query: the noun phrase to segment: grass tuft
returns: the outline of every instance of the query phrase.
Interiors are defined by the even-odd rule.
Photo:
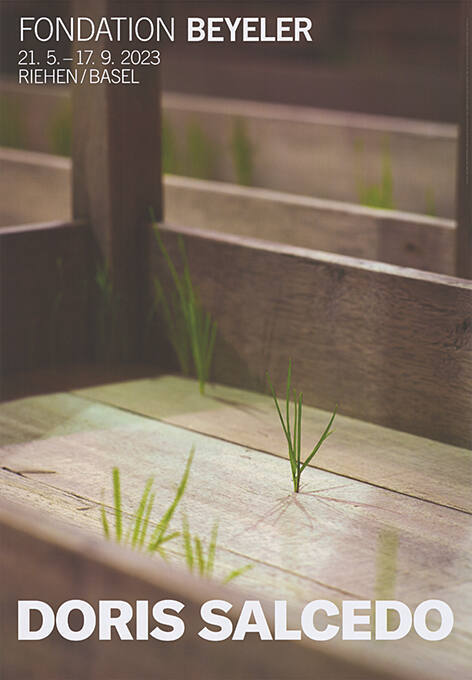
[[[216,522],[212,530],[207,552],[201,539],[197,536],[192,536],[187,518],[184,516],[182,522],[182,532],[169,530],[170,523],[185,492],[194,455],[194,447],[192,447],[184,469],[182,477],[173,500],[151,533],[149,531],[149,520],[155,499],[155,494],[152,490],[154,478],[148,479],[135,512],[131,518],[124,533],[124,514],[122,508],[122,499],[120,473],[118,468],[114,467],[112,472],[113,488],[113,495],[114,537],[117,543],[129,546],[137,550],[144,550],[149,553],[157,553],[166,560],[164,545],[182,535],[185,561],[190,571],[196,570],[200,575],[209,578],[213,575],[217,543],[218,526]],[[111,540],[112,532],[102,496],[100,510],[103,532],[106,539]],[[227,583],[253,567],[249,564],[231,571],[225,578],[223,583]]]
[[[183,266],[183,275],[179,275],[171,258],[163,242],[159,229],[156,224],[155,231],[157,243],[166,263],[175,288],[169,296],[158,278],[154,277],[154,307],[152,311],[153,316],[159,308],[162,312],[169,340],[176,354],[180,368],[184,375],[189,375],[191,363],[199,382],[200,393],[204,394],[206,384],[209,380],[217,329],[217,323],[211,319],[211,315],[203,309],[198,294],[193,285],[191,278],[183,239],[179,237],[178,243]],[[151,218],[155,221],[152,211]]]
[[[391,155],[388,139],[384,143],[382,154],[382,169],[381,178],[379,183],[368,184],[361,180],[358,183],[358,191],[360,204],[370,207],[392,210],[394,208],[393,197],[393,179]],[[361,153],[363,148],[362,142],[357,145],[357,148]]]
[[[201,576],[207,578],[211,578],[214,570],[215,558],[217,543],[218,524],[215,523],[212,530],[206,555],[202,541],[197,535],[192,536],[187,518],[184,516],[182,522],[182,535],[184,551],[186,563],[190,571],[195,571]],[[224,578],[223,582],[227,583],[254,567],[249,564],[232,571]]]
[[[303,463],[301,460],[301,433],[303,394],[291,389],[291,377],[292,369],[291,360],[289,360],[287,379],[286,392],[285,419],[280,408],[274,388],[267,372],[267,379],[278,415],[287,441],[294,492],[299,493],[301,475],[318,451],[323,443],[333,432],[330,428],[334,420],[337,410],[337,405],[335,408],[327,426],[320,438]],[[291,425],[290,413],[291,399],[293,399],[293,429]]]
[[[120,474],[119,469],[115,467],[112,472],[114,505],[113,510],[115,525],[115,538],[117,542],[139,550],[144,548],[151,553],[158,552],[162,557],[166,557],[163,545],[179,536],[181,532],[168,532],[170,522],[185,491],[194,455],[194,448],[192,447],[184,469],[182,477],[171,505],[166,510],[152,533],[148,533],[150,514],[154,505],[155,495],[152,491],[154,480],[153,478],[148,479],[145,486],[136,510],[129,523],[126,532],[123,531],[123,516]],[[101,518],[104,535],[107,539],[111,539],[111,531],[103,501],[101,507]]]

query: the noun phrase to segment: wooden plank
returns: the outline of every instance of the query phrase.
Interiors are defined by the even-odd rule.
[[[246,236],[251,236],[307,248],[311,248],[448,274],[455,273],[454,247],[455,241],[454,221],[391,211],[387,212],[356,205],[288,194],[266,190],[168,175],[164,180],[164,198],[166,219],[172,223]],[[0,150],[0,160],[3,164],[5,181],[2,185],[0,224],[28,223],[40,218],[70,218],[70,160],[22,151]],[[18,203],[17,190],[20,185],[24,200]],[[51,171],[46,171],[50,163]]]
[[[35,421],[41,426],[45,438],[32,439],[19,418],[15,425],[19,438],[28,436],[28,441],[3,447],[1,454],[2,466],[26,476],[43,496],[48,486],[96,505],[100,501],[102,488],[106,490],[105,501],[111,501],[111,466],[119,465],[122,476],[122,497],[125,511],[131,514],[148,476],[155,476],[158,504],[152,518],[154,522],[171,499],[190,447],[196,445],[196,457],[181,508],[202,536],[208,536],[215,519],[219,518],[219,546],[240,556],[241,561],[248,559],[263,563],[284,571],[278,582],[260,580],[257,590],[266,598],[273,598],[272,586],[277,586],[277,596],[298,604],[311,600],[319,587],[336,589],[339,597],[373,598],[379,595],[379,550],[386,551],[385,530],[398,537],[399,546],[395,560],[395,597],[412,605],[433,595],[444,598],[456,613],[455,633],[423,654],[426,643],[408,640],[401,643],[403,660],[410,666],[411,677],[423,677],[434,668],[437,677],[447,677],[452,659],[459,674],[470,665],[470,654],[463,638],[470,632],[469,601],[465,585],[470,578],[469,548],[471,519],[469,515],[395,494],[318,470],[307,469],[304,490],[296,499],[291,492],[286,461],[273,457],[67,395],[28,400],[31,414],[38,405]],[[291,574],[304,578],[304,583],[292,581]],[[56,423],[63,403],[62,423]],[[424,664],[426,655],[431,667]]]
[[[294,361],[294,385],[304,393],[307,404],[330,410],[338,403],[342,414],[460,446],[470,447],[472,442],[472,422],[470,406],[472,398],[472,282],[325,253],[202,231],[166,227],[163,232],[175,262],[179,262],[177,234],[185,236],[192,277],[206,307],[219,326],[212,376],[216,382],[261,391],[266,390],[266,370],[280,391],[284,385],[289,357]],[[154,247],[156,272],[166,272],[150,229],[150,247]]]
[[[29,224],[33,222],[68,221],[72,220],[71,201],[71,190],[70,163],[68,159],[32,152],[28,152],[9,149],[0,149],[0,171],[3,179],[0,185],[0,227]]]
[[[460,114],[460,126],[458,160],[458,187],[457,220],[458,224],[456,253],[457,257],[457,275],[466,278],[472,278],[472,90],[471,86],[472,70],[472,0],[462,0],[461,29],[461,56],[462,84]]]
[[[31,228],[14,227],[0,230],[0,305],[2,336],[0,363],[2,376],[19,371],[27,371],[42,365],[57,368],[67,363],[84,360],[90,356],[90,324],[88,323],[92,242],[89,230],[81,222],[42,224]]]
[[[249,182],[255,186],[360,204],[361,186],[380,185],[386,157],[390,162],[392,174],[393,202],[395,209],[450,218],[455,217],[455,183],[457,151],[457,125],[444,124],[313,108],[237,100],[187,95],[173,93],[164,93],[163,102],[166,171],[229,182],[240,181],[236,167],[237,143],[247,146],[246,160],[251,168]],[[49,129],[65,105],[64,89],[30,88],[4,83],[0,87],[7,99],[17,103],[28,122],[25,147],[55,153],[43,131]],[[200,144],[199,159],[195,158],[191,138]]]
[[[77,536],[77,529],[86,529],[89,536],[99,537],[101,533],[98,517],[98,508],[87,499],[83,500],[71,494],[63,493],[45,485],[43,489],[34,481],[7,473],[0,472],[3,505],[7,501],[14,504],[13,508],[16,520],[28,509],[28,514],[34,511],[36,517],[41,516],[41,530],[49,526],[53,517],[63,534]],[[310,582],[292,573],[258,562],[253,570],[245,573],[238,581],[238,591],[241,587],[252,599],[256,598],[269,602],[265,610],[270,616],[272,608],[269,596],[286,597],[289,604],[289,620],[293,621],[293,628],[298,626],[295,613],[306,601],[305,593],[316,593],[316,597],[330,600],[340,607],[341,601],[353,599],[353,595]],[[393,578],[389,575],[397,566],[388,543],[394,534],[389,529],[380,531],[377,550],[376,598],[395,598],[395,572]],[[467,661],[461,636],[457,636],[440,650],[440,655],[456,668],[464,667]],[[423,677],[421,673],[426,671],[424,663],[413,662],[409,655],[403,659],[402,668],[395,666],[396,677]],[[380,643],[369,646],[367,658],[384,672],[392,666],[387,647],[383,656]],[[225,574],[227,569],[241,563],[241,557],[219,548],[217,555],[219,573]],[[467,604],[457,598],[454,604],[454,613],[460,612],[459,622],[467,620]],[[135,560],[128,559],[126,566],[128,573],[135,573],[139,556]],[[345,658],[348,652],[352,652],[351,665],[355,660],[356,652],[362,652],[357,646],[350,649],[341,649]],[[230,595],[223,595],[237,607],[235,597],[242,596],[233,589]],[[193,589],[193,597],[198,594],[203,602],[204,596],[197,581]],[[215,598],[215,590],[218,589],[218,597],[222,596],[220,585],[213,581],[211,598]],[[179,557],[169,550],[172,563],[172,576],[176,571],[175,562]],[[444,678],[442,663],[432,677]],[[51,603],[51,592],[45,592],[45,600]],[[331,622],[340,625],[339,617],[332,617]],[[158,557],[152,564],[152,569],[160,565]],[[93,543],[99,548],[104,546],[104,541]],[[64,601],[68,596],[65,592],[62,600],[58,597],[58,602]],[[405,641],[402,641],[402,652],[405,653]],[[335,672],[330,663],[329,672]],[[122,591],[118,596],[121,600],[124,595]],[[28,527],[29,532],[34,529],[34,525]],[[93,550],[93,555],[97,555],[97,550]],[[365,649],[367,643],[361,643]],[[261,598],[263,592],[268,594]],[[350,673],[355,672],[351,666]],[[3,478],[10,477],[8,481]]]
[[[337,415],[334,428],[336,434],[326,442],[312,461],[312,466],[429,501],[472,513],[472,497],[470,486],[472,475],[472,454],[467,450]],[[104,385],[78,390],[78,395],[212,436],[287,458],[286,443],[270,396],[219,385],[208,385],[204,396],[200,395],[196,381],[176,376],[162,376],[154,378]],[[318,440],[330,417],[329,413],[305,405],[303,413],[303,441],[305,450]],[[8,433],[8,417],[2,423],[4,431]],[[17,406],[11,405],[17,421],[18,416]],[[27,419],[26,411],[23,422]]]
[[[455,274],[454,253],[455,223],[451,220],[421,216],[403,212],[378,210],[353,204],[300,196],[273,191],[167,175],[165,182],[165,215],[168,223],[258,238],[291,245],[336,253],[451,275]]]
[[[75,647],[58,636],[51,636],[41,643],[17,642],[16,627],[8,624],[16,618],[16,599],[42,599],[56,607],[62,602],[71,598],[71,583],[74,582],[74,597],[94,603],[101,599],[147,600],[151,603],[171,598],[185,603],[186,632],[183,638],[170,644],[159,645],[159,670],[165,677],[202,676],[218,679],[241,680],[256,672],[258,678],[290,677],[294,671],[300,679],[311,677],[313,666],[327,677],[338,680],[348,677],[354,680],[401,680],[410,677],[402,662],[389,671],[381,666],[375,647],[369,656],[362,659],[357,651],[347,644],[322,646],[309,645],[305,642],[279,642],[275,645],[260,644],[252,635],[237,644],[229,642],[209,646],[196,635],[202,624],[198,609],[202,602],[218,597],[232,602],[236,611],[240,608],[243,597],[237,591],[196,580],[163,564],[157,564],[142,556],[128,553],[115,545],[93,539],[69,528],[65,530],[50,521],[40,520],[20,507],[2,502],[0,525],[2,548],[2,638],[4,642],[2,668],[6,677],[28,678],[33,668],[37,680],[59,680],[64,677],[80,680],[85,676],[108,677],[124,680],[130,677],[156,678],[156,646],[154,642],[119,642],[116,638],[104,645],[95,636]],[[433,670],[431,680],[439,680],[441,676]]]
[[[73,217],[86,219],[91,225],[102,257],[109,269],[114,294],[120,301],[118,327],[115,331],[123,337],[123,355],[133,356],[140,344],[141,296],[146,253],[143,249],[143,228],[152,205],[156,215],[161,215],[161,170],[159,69],[142,67],[135,68],[135,75],[139,84],[128,85],[96,84],[76,87],[73,94],[74,121],[73,140]],[[95,19],[116,15],[117,7],[130,10],[126,3],[109,0],[81,0],[77,5],[77,12]],[[140,17],[147,7],[151,12],[153,5],[148,0],[133,10]],[[114,48],[104,38],[95,48]],[[122,41],[121,48],[133,47]]]
[[[181,506],[205,537],[209,535],[215,519],[219,521],[219,546],[241,556],[283,568],[346,593],[371,597],[375,587],[375,559],[379,529],[387,526],[396,531],[404,543],[397,574],[397,586],[402,597],[419,596],[432,587],[446,587],[461,582],[470,568],[466,555],[472,521],[470,514],[424,502],[324,471],[306,468],[301,495],[293,496],[288,464],[279,458],[134,414],[67,394],[33,398],[10,405],[10,427],[14,428],[16,443],[4,444],[0,451],[0,461],[3,468],[32,480],[44,491],[47,485],[98,506],[104,494],[105,503],[112,505],[111,469],[115,465],[121,469],[123,510],[132,515],[147,478],[155,477],[156,504],[150,519],[156,522],[172,499],[190,449],[194,446],[196,451],[188,487]],[[361,532],[364,541],[356,552],[356,564],[346,571],[345,562],[352,547],[352,535]],[[424,555],[435,551],[450,557],[444,561],[435,561]],[[230,490],[225,481],[230,470],[232,480]],[[339,556],[335,566],[330,559],[334,551]],[[412,548],[415,541],[423,545],[423,550]],[[445,569],[454,569],[454,575],[445,576]],[[291,554],[290,545],[300,547]],[[266,528],[260,537],[259,526]],[[25,421],[25,407],[30,413]],[[30,427],[40,427],[35,433]]]
[[[451,218],[454,214],[454,195],[456,160],[456,130],[454,126],[303,108],[201,97],[176,95],[167,95],[165,113],[168,136],[172,136],[176,164],[179,174],[193,175],[191,153],[184,143],[197,127],[207,143],[208,165],[205,179],[216,179],[233,182],[237,181],[235,148],[243,136],[249,149],[245,154],[252,169],[250,183],[255,186],[328,199],[361,203],[361,186],[380,185],[386,165],[390,166],[392,177],[393,205],[396,209],[425,214],[433,210],[436,215]]]
[[[48,479],[47,474],[35,473],[19,474],[3,468],[0,472],[0,484],[3,500],[12,503],[20,504],[41,516],[53,518],[68,528],[72,526],[103,540],[103,526],[100,518],[101,504],[96,500],[84,498],[77,494],[56,489],[52,485],[41,481]],[[260,561],[253,568],[241,574],[236,582],[239,588],[244,588],[247,592],[273,594],[279,590],[281,581],[285,581],[284,590],[285,595],[295,602],[310,585],[311,581],[299,574],[288,574],[285,570]],[[233,570],[251,562],[245,557],[217,544],[214,580],[220,582]],[[187,568],[182,543],[174,540],[166,548],[166,555],[173,565]],[[342,593],[326,584],[316,584],[318,598],[330,599],[340,605],[343,597],[351,600],[353,596]],[[123,510],[123,522],[130,522],[134,513]],[[156,529],[157,519],[150,522],[149,531]],[[160,557],[156,554],[155,561],[160,563]],[[201,536],[206,545],[207,536]]]

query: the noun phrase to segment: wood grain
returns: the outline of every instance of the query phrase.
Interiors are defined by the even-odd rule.
[[[252,185],[281,191],[355,203],[361,203],[361,186],[381,185],[385,158],[390,160],[392,174],[393,204],[396,209],[425,214],[432,209],[437,216],[454,217],[454,194],[457,145],[456,129],[452,126],[320,110],[201,97],[176,95],[167,96],[165,114],[174,137],[179,174],[188,175],[192,173],[184,143],[192,126],[199,126],[215,159],[206,178],[233,182],[237,181],[234,146],[237,140],[236,121],[244,121],[244,131],[250,147],[249,157],[252,167]]]
[[[472,475],[472,454],[467,450],[338,415],[334,424],[335,434],[326,442],[312,461],[312,466],[429,501],[472,513],[472,497],[470,486]],[[80,396],[219,438],[287,458],[286,443],[270,396],[219,385],[208,385],[205,396],[201,396],[195,381],[176,376],[161,376],[156,378],[110,384],[83,389],[75,392]],[[319,438],[329,420],[330,413],[306,406],[303,410],[303,451],[309,451]],[[9,433],[7,417],[2,423],[5,433]],[[18,408],[12,405],[13,413]]]
[[[307,248],[331,252],[451,275],[455,274],[454,253],[455,225],[453,221],[394,211],[378,210],[353,204],[300,196],[274,191],[167,175],[165,182],[165,211],[166,221],[173,224],[257,238]]]
[[[472,284],[466,281],[347,257],[208,232],[167,227],[164,232],[172,257],[178,263],[177,234],[184,235],[194,285],[199,290],[204,304],[219,326],[212,377],[216,382],[261,391],[266,390],[266,370],[278,389],[283,389],[289,358],[293,360],[295,385],[303,392],[307,404],[330,410],[338,403],[342,414],[460,446],[470,447],[472,442]],[[150,230],[150,245],[155,251],[155,271],[166,272]]]
[[[2,658],[2,674],[10,680],[30,679],[32,667],[38,680],[52,680],[112,677],[119,680],[156,678],[156,667],[164,677],[183,677],[236,680],[253,677],[270,679],[295,676],[303,680],[312,676],[313,668],[334,680],[405,680],[412,677],[404,661],[393,665],[371,644],[368,656],[347,643],[316,646],[301,642],[262,643],[252,636],[237,644],[230,641],[211,646],[196,635],[202,625],[198,610],[202,602],[217,598],[230,600],[235,612],[241,607],[243,595],[236,590],[196,580],[174,568],[154,563],[142,556],[129,553],[112,544],[96,540],[77,530],[65,529],[48,519],[39,520],[34,514],[18,505],[1,501],[0,537],[2,545],[2,639],[5,643]],[[55,607],[71,597],[71,582],[75,583],[74,596],[94,604],[100,599],[147,600],[151,603],[172,598],[185,603],[186,634],[177,642],[157,645],[154,641],[121,643],[116,639],[104,645],[95,636],[75,647],[55,634],[41,643],[17,642],[16,634],[16,600],[21,599],[42,599]],[[442,679],[437,669],[432,669],[431,680]],[[421,672],[414,678],[427,678]]]
[[[470,578],[470,515],[430,504],[311,468],[305,470],[305,487],[296,499],[291,492],[287,463],[278,458],[69,395],[61,394],[21,401],[0,407],[16,434],[16,442],[1,448],[2,488],[8,483],[19,503],[32,505],[41,513],[43,525],[52,511],[61,520],[97,528],[100,522],[97,505],[105,488],[105,503],[111,504],[111,467],[118,465],[121,471],[123,508],[131,515],[147,478],[154,476],[157,502],[151,518],[155,523],[172,498],[190,447],[196,445],[196,456],[180,511],[189,515],[192,528],[204,538],[208,536],[215,519],[219,519],[219,544],[224,565],[235,559],[256,562],[249,581],[240,582],[265,599],[284,598],[297,607],[331,589],[330,599],[372,598],[392,583],[383,568],[379,570],[381,552],[395,573],[394,596],[412,605],[435,594],[450,603],[456,615],[455,632],[446,640],[433,646],[409,638],[401,643],[403,665],[397,671],[409,670],[408,677],[446,678],[452,664],[466,678],[471,656],[464,641],[470,634],[469,597],[465,586]],[[70,599],[70,578],[58,551],[52,563],[66,570],[59,580],[50,569],[41,570],[34,548],[36,539],[28,538],[29,560],[19,561],[20,569],[14,567],[22,541],[12,535],[5,552],[13,585],[7,592],[18,593],[33,592],[29,564],[33,564],[45,591],[34,589],[36,599],[44,591],[46,601]],[[93,569],[96,590],[85,589],[85,600],[104,599],[110,591]],[[83,560],[75,554],[70,563],[76,585],[84,584]],[[80,551],[90,559],[102,555],[99,544],[80,543]],[[165,572],[155,563],[155,586],[171,592]],[[130,584],[120,583],[120,599],[135,600],[135,592]],[[389,552],[384,531],[399,538],[396,557]],[[389,669],[391,650],[373,645],[368,650],[384,652],[384,669]],[[130,556],[126,563],[128,572],[135,574]],[[217,597],[218,585],[211,585],[212,598]],[[87,520],[73,516],[85,512],[91,514]],[[204,598],[208,590],[192,589]],[[45,535],[34,525],[36,537]],[[69,531],[71,541],[76,533]]]
[[[429,589],[455,584],[464,578],[471,563],[467,555],[472,520],[470,514],[424,502],[324,471],[310,468],[305,469],[301,493],[297,497],[292,493],[288,463],[280,458],[224,441],[67,394],[60,394],[24,400],[0,407],[15,432],[16,443],[4,444],[0,450],[0,463],[5,470],[30,479],[45,492],[49,486],[96,506],[104,498],[106,505],[112,505],[111,469],[119,466],[122,482],[122,501],[125,512],[132,514],[148,477],[154,477],[157,502],[150,518],[156,523],[172,499],[190,450],[194,445],[196,452],[188,487],[179,509],[189,517],[196,532],[208,537],[215,520],[219,520],[219,546],[245,558],[267,563],[348,594],[371,597],[376,586],[375,580],[378,531],[386,527],[396,531],[402,540],[402,552],[397,572],[397,593],[403,597],[418,596]],[[360,535],[363,543],[355,548],[355,564],[347,571],[344,565]],[[425,553],[437,551],[438,560],[430,560],[419,547],[420,543],[431,547]],[[455,568],[455,579],[446,578],[444,569]],[[338,557],[334,565],[332,558],[334,552]],[[418,549],[411,547],[417,541]]]
[[[297,246],[321,250],[448,274],[455,274],[455,223],[451,220],[421,216],[393,211],[386,212],[357,205],[217,182],[167,175],[163,184],[165,214],[168,222],[185,226],[265,239]],[[25,151],[0,150],[4,180],[1,190],[0,225],[25,224],[41,219],[70,219],[71,165],[69,160]],[[17,198],[20,185],[23,199],[20,203]]]
[[[453,219],[455,215],[455,187],[457,144],[457,126],[448,124],[420,121],[315,108],[246,101],[239,99],[215,98],[166,92],[163,96],[163,108],[172,163],[183,176],[195,173],[188,141],[192,129],[198,129],[210,159],[205,178],[229,182],[237,181],[234,146],[236,120],[244,121],[246,135],[249,142],[253,185],[282,191],[356,203],[360,202],[359,185],[380,184],[382,177],[382,157],[388,146],[393,176],[393,201],[396,209],[424,214],[433,209],[436,215]],[[27,149],[53,152],[44,134],[67,100],[63,89],[32,88],[3,83],[2,94],[19,105],[27,121]],[[355,72],[341,78],[345,89],[346,78],[359,79]],[[197,69],[207,70],[208,65],[203,62]],[[306,74],[306,81],[313,79],[314,73]],[[150,101],[146,113],[152,114]],[[425,81],[423,72],[422,85],[424,91]],[[339,78],[333,74],[333,84]],[[227,63],[219,68],[229,69]]]

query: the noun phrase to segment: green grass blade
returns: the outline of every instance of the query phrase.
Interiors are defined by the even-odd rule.
[[[105,537],[108,541],[110,538],[110,531],[105,509],[103,502],[102,501],[100,508],[102,525]]]
[[[139,548],[142,548],[144,544],[146,539],[149,522],[150,514],[151,513],[155,498],[155,493],[150,494],[147,506],[142,525],[138,544]]]
[[[192,544],[191,538],[188,521],[185,515],[182,520],[182,532],[184,547],[186,562],[189,569],[193,571],[194,564],[194,560]]]
[[[146,483],[138,508],[135,515],[134,525],[132,537],[131,542],[132,546],[134,547],[138,541],[140,534],[141,525],[143,520],[143,516],[147,505],[147,500],[154,480],[151,477]]]
[[[290,407],[291,385],[291,374],[292,370],[291,359],[289,360],[286,389],[286,419],[287,439],[291,442],[292,440],[290,424]]]
[[[154,532],[153,532],[149,548],[153,552],[160,543],[165,533],[175,511],[184,493],[194,455],[195,450],[192,446],[185,468],[182,478],[172,503],[164,514]]]
[[[209,342],[207,348],[207,353],[205,371],[205,379],[207,382],[210,378],[210,372],[212,361],[213,354],[217,331],[217,323],[213,322],[211,326],[210,337]]]
[[[207,576],[211,576],[213,572],[217,541],[218,527],[218,523],[215,523],[213,527],[210,539],[207,561],[205,569]]]
[[[267,371],[266,376],[272,395],[276,408],[287,442],[290,462],[292,474],[292,478],[295,479],[295,463],[293,451],[293,444],[290,436],[284,421],[274,388],[270,380],[269,375]]]
[[[296,425],[297,431],[297,442],[296,457],[297,455],[296,464],[296,491],[299,491],[301,471],[300,463],[301,461],[301,433],[302,411],[302,405],[303,395],[300,393],[298,396],[297,419]]]
[[[290,438],[282,415],[274,388],[270,380],[269,375],[267,371],[266,376],[271,392],[273,400],[275,404],[280,421],[287,441],[291,449],[292,443]]]
[[[165,246],[161,236],[160,231],[157,225],[154,228],[155,235],[160,251],[163,256],[181,300],[185,298],[184,287],[170,256]]]
[[[205,576],[205,563],[202,544],[200,539],[197,535],[194,538],[196,558],[197,558],[198,567],[200,575]]]
[[[249,564],[237,569],[236,569],[232,571],[227,575],[223,581],[224,584],[228,583],[239,576],[253,568],[253,564]]]
[[[177,293],[178,303],[172,305],[167,301],[163,287],[159,284],[155,284],[155,295],[162,307],[170,342],[177,355],[180,367],[184,374],[189,374],[190,358],[193,362],[196,376],[198,378],[200,393],[204,393],[205,383],[209,375],[216,330],[216,325],[211,326],[211,318],[209,314],[205,315],[201,307],[197,292],[193,286],[183,237],[178,236],[178,246],[182,262],[182,276],[179,275],[165,246],[157,224],[154,228],[158,246],[170,272]],[[154,219],[154,213],[150,210],[151,218]]]
[[[194,307],[196,307],[198,303],[197,297],[191,280],[190,271],[184,242],[182,237],[179,235],[178,241],[178,245],[180,252],[183,264],[183,279],[186,289],[189,303]]]
[[[164,536],[160,543],[161,546],[164,543],[179,537],[181,532],[177,531],[176,531]]]
[[[117,541],[120,542],[122,537],[122,516],[121,497],[120,478],[119,469],[115,467],[113,470],[113,482],[114,496],[115,518],[115,528]]]
[[[331,426],[334,420],[337,410],[337,405],[336,405],[332,415],[328,424],[322,435],[312,451],[303,464],[299,473],[303,472],[303,471],[310,462],[328,436],[332,434],[332,431],[330,431]]]
[[[190,304],[188,306],[188,314],[190,334],[192,353],[197,376],[201,387],[203,376],[203,370],[201,352],[201,347],[199,342],[197,322],[194,305]]]

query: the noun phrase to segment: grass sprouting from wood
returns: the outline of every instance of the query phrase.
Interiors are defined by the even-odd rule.
[[[305,460],[301,461],[302,406],[303,402],[303,394],[291,389],[291,359],[289,362],[287,379],[286,392],[285,419],[281,411],[275,391],[267,373],[267,378],[274,402],[287,442],[294,491],[298,493],[300,488],[300,482],[301,476],[304,470],[309,464],[324,442],[332,432],[331,427],[337,411],[337,405],[335,408],[327,426],[320,438]],[[293,425],[292,427],[290,414],[292,398],[293,400]]]
[[[184,272],[180,276],[163,242],[159,229],[156,224],[155,233],[159,249],[164,258],[171,276],[174,287],[172,293],[168,294],[158,277],[154,278],[154,312],[161,309],[169,340],[176,354],[182,372],[186,375],[190,375],[190,366],[192,363],[199,383],[200,394],[204,394],[205,386],[209,379],[217,328],[216,322],[211,319],[210,313],[204,310],[192,282],[183,238],[179,237],[178,242]]]
[[[153,478],[148,479],[135,512],[129,522],[125,533],[123,528],[124,514],[122,508],[122,502],[120,472],[118,468],[113,468],[113,492],[114,504],[113,508],[115,536],[116,541],[140,550],[144,548],[151,553],[158,552],[162,557],[166,557],[163,545],[179,536],[181,532],[168,532],[170,523],[179,503],[184,495],[194,455],[194,448],[192,448],[186,463],[182,477],[173,500],[152,532],[149,528],[149,518],[155,502],[155,494],[152,490]],[[104,535],[107,539],[111,539],[112,533],[103,502],[101,508],[101,518]]]
[[[210,179],[214,176],[215,160],[215,155],[214,148],[211,141],[199,124],[194,121],[189,124],[187,131],[187,146],[188,164],[187,171],[190,176],[201,179]]]
[[[251,186],[253,178],[252,146],[247,132],[245,120],[238,118],[234,121],[232,134],[231,145],[233,164],[237,182],[242,185]]]
[[[182,534],[186,563],[190,571],[196,571],[200,576],[209,578],[213,575],[217,542],[218,525],[215,523],[212,530],[207,550],[206,552],[203,543],[199,537],[191,534],[188,519],[184,517],[182,523]],[[233,570],[224,578],[223,582],[227,583],[249,570],[254,566],[249,564],[240,568]]]
[[[207,551],[200,537],[191,535],[188,521],[185,515],[182,522],[182,532],[169,530],[170,523],[185,492],[194,455],[194,447],[192,447],[184,469],[183,474],[173,500],[153,530],[150,529],[150,517],[155,501],[155,494],[152,489],[154,478],[148,478],[136,509],[129,521],[125,530],[124,525],[126,518],[122,505],[122,497],[120,473],[118,468],[114,467],[112,472],[113,492],[113,507],[114,527],[111,526],[104,503],[102,501],[100,508],[101,521],[104,535],[107,540],[115,539],[119,543],[140,551],[144,550],[149,553],[157,553],[166,560],[165,544],[179,537],[182,533],[185,561],[189,569],[207,578],[211,578],[214,572],[218,526],[216,522],[212,530]],[[225,578],[223,583],[227,583],[253,567],[249,564],[231,571]]]
[[[382,166],[381,179],[379,183],[368,184],[361,180],[358,183],[358,191],[360,203],[365,206],[390,210],[394,208],[393,199],[393,179],[391,155],[388,140],[384,144],[382,152]],[[361,141],[357,146],[358,150],[362,152],[363,147]]]

